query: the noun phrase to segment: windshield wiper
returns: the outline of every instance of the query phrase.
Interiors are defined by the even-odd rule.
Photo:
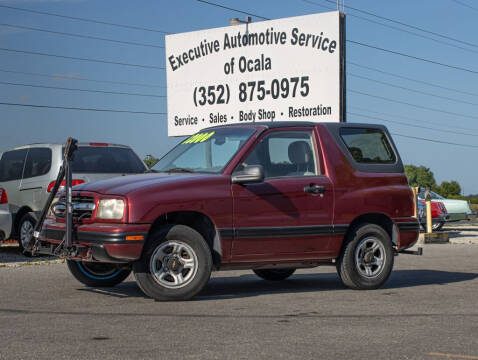
[[[144,172],[145,173],[158,173],[158,171],[153,169],[149,169]]]
[[[194,173],[195,172],[189,169],[185,168],[175,167],[177,168],[173,168],[165,170],[165,172],[169,173],[176,172],[190,173]]]

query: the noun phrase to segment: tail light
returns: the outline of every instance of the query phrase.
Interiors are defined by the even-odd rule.
[[[72,186],[78,185],[84,183],[85,183],[85,181],[81,179],[73,179],[72,182]],[[47,188],[47,192],[51,192],[54,186],[56,181],[52,181],[48,186]],[[60,189],[65,186],[66,183],[65,180],[63,180],[60,185]]]
[[[4,204],[8,203],[8,199],[7,195],[6,190],[0,188],[0,204]]]
[[[108,143],[92,142],[88,144],[91,146],[102,147],[108,147],[109,145]]]

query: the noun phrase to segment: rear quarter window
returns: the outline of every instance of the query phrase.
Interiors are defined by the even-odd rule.
[[[28,152],[24,173],[23,178],[30,178],[45,175],[50,171],[52,159],[52,153],[51,149],[47,148],[30,148]]]
[[[73,173],[112,173],[129,174],[142,173],[146,171],[146,167],[131,148],[111,147],[87,146],[80,146],[75,154],[72,169]]]
[[[370,164],[395,164],[397,160],[396,155],[385,133],[381,129],[353,128],[340,128],[340,136],[352,157],[357,163]]]

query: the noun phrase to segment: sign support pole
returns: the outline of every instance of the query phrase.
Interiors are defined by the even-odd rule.
[[[346,18],[344,13],[340,13],[340,41],[341,45],[340,54],[340,122],[346,122]]]

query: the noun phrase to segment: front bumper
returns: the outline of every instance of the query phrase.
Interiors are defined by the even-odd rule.
[[[451,215],[449,214],[445,214],[441,213],[439,217],[432,218],[432,222],[433,224],[438,223],[442,223],[452,221],[451,219]],[[426,217],[424,216],[422,217],[420,217],[420,222],[422,225],[426,225]]]
[[[72,232],[72,242],[75,250],[66,258],[76,260],[91,261],[113,263],[126,263],[138,260],[141,256],[145,240],[151,224],[89,224],[77,226]],[[55,250],[65,237],[65,225],[61,223],[56,223],[46,222],[40,235],[38,253],[45,254],[55,255]]]

